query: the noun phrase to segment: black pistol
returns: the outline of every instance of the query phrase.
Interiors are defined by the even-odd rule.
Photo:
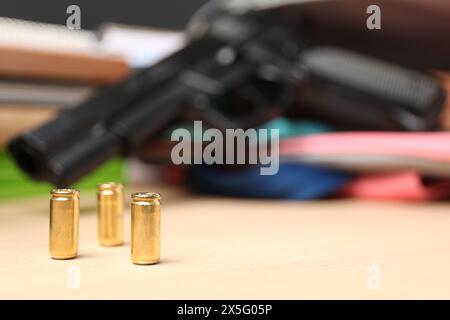
[[[118,85],[103,90],[94,97],[75,108],[61,113],[56,119],[37,129],[14,138],[7,147],[18,164],[31,178],[48,182],[61,187],[69,186],[112,157],[119,155],[126,156],[135,153],[150,139],[177,119],[188,113],[219,129],[254,127],[274,117],[285,113],[324,119],[348,128],[379,130],[435,130],[444,97],[443,91],[431,76],[337,48],[315,47],[304,39],[300,30],[293,30],[264,10],[234,13],[220,9],[205,22],[195,25],[186,46],[157,64],[139,71]]]

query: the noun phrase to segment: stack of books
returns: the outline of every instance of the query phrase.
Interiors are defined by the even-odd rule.
[[[26,177],[17,167],[5,150],[6,143],[14,136],[44,124],[65,109],[74,107],[93,94],[99,88],[112,85],[127,77],[132,71],[155,63],[185,45],[186,41],[185,35],[180,32],[111,23],[103,24],[97,31],[83,30],[71,30],[63,26],[0,17],[0,200],[14,196],[24,196],[48,192],[51,186],[44,184],[38,184]],[[74,186],[80,189],[93,188],[99,181],[111,181],[124,182],[129,179],[125,175],[124,160],[114,159]]]
[[[63,26],[53,25],[6,18],[0,18],[0,147],[4,146],[11,137],[51,119],[61,108],[65,108],[75,105],[88,97],[100,86],[109,85],[119,81],[129,74],[129,66],[123,57],[114,55],[101,49],[102,45],[93,31],[71,30]]]
[[[0,17],[0,200],[15,194],[26,195],[48,191],[50,186],[33,183],[18,170],[5,150],[6,143],[14,136],[38,126],[52,119],[62,110],[76,105],[91,95],[100,87],[113,84],[125,78],[131,71],[125,58],[102,49],[102,44],[94,31],[72,30],[62,26],[39,23]],[[82,183],[90,185],[89,181],[115,180],[119,181],[123,179],[122,160],[115,160]]]

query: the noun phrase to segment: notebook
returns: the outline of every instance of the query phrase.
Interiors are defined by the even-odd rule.
[[[0,109],[3,104],[20,104],[18,105],[29,104],[39,106],[49,104],[64,107],[68,107],[80,103],[87,98],[94,94],[95,90],[93,87],[84,85],[64,85],[56,83],[21,81],[8,81],[0,80]]]
[[[129,74],[129,68],[124,58],[106,51],[102,50],[100,42],[93,31],[79,30],[70,30],[64,26],[0,17],[0,77],[5,78],[42,80],[52,80],[100,85],[115,83]]]

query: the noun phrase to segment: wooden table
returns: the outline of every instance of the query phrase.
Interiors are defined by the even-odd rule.
[[[126,212],[126,245],[107,249],[98,245],[96,235],[95,194],[82,194],[79,256],[76,260],[56,261],[50,259],[48,253],[48,197],[0,203],[0,298],[107,299],[111,298],[162,299],[236,299],[387,298],[450,298],[450,204],[441,203],[429,204],[384,203],[348,201],[294,202],[245,200],[199,197],[164,188],[146,188],[150,191],[160,191],[163,195],[162,246],[162,262],[153,266],[137,266],[130,263],[129,230],[129,211]]]

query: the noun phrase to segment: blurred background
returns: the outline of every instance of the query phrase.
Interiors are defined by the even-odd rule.
[[[450,66],[450,6],[447,1],[395,0],[390,1],[318,0],[312,1],[299,1],[294,5],[274,9],[274,14],[303,35],[311,46],[329,46],[352,51],[388,62],[390,67],[408,68],[414,81],[408,82],[405,91],[419,93],[411,83],[433,83],[430,105],[412,113],[416,120],[428,123],[417,128],[395,127],[360,126],[363,118],[369,122],[379,116],[376,110],[346,113],[345,108],[331,103],[327,109],[321,109],[305,98],[311,88],[299,88],[296,104],[301,113],[273,119],[261,127],[279,129],[282,137],[280,174],[275,177],[257,176],[258,168],[247,167],[233,168],[172,166],[167,158],[171,146],[167,143],[170,129],[160,135],[151,148],[143,150],[136,158],[112,160],[78,183],[77,188],[92,189],[101,180],[145,184],[154,181],[186,186],[198,192],[230,196],[291,199],[317,199],[335,197],[367,198],[381,200],[425,201],[444,200],[450,198],[450,153],[446,150],[450,139],[445,95],[450,87],[447,72]],[[179,1],[172,0],[160,1],[129,0],[125,3],[106,1],[50,1],[2,0],[0,6],[0,199],[46,194],[51,185],[32,181],[19,170],[4,147],[11,138],[50,120],[63,110],[73,108],[95,94],[96,90],[114,84],[141,68],[151,65],[185,45],[187,40],[183,31],[192,15],[208,1],[201,0]],[[81,7],[81,31],[68,30],[65,26],[68,15],[65,10],[70,4]],[[377,4],[381,9],[381,30],[370,30],[366,28],[367,6]],[[407,96],[413,106],[424,97],[418,94]],[[356,57],[346,59],[350,71],[355,70]],[[381,78],[393,80],[380,66]],[[274,186],[271,190],[258,190],[259,185]],[[385,102],[376,101],[380,105],[387,106]],[[258,3],[272,4],[267,0]]]
[[[67,104],[79,102],[89,95],[98,86],[88,82],[80,84],[72,79],[64,80],[62,86],[58,86],[61,81],[31,78],[27,75],[20,77],[4,75],[0,83],[0,200],[17,197],[43,194],[48,192],[50,185],[43,183],[36,183],[20,172],[4,149],[8,139],[17,134],[45,122],[54,117],[57,112]],[[65,26],[68,15],[65,11],[69,5],[77,5],[82,8],[81,27],[87,30],[95,30],[106,23],[112,22],[122,24],[155,28],[167,30],[182,31],[185,27],[191,16],[206,0],[177,1],[173,0],[165,1],[145,1],[135,0],[127,1],[126,6],[122,3],[107,1],[59,1],[45,0],[38,3],[26,0],[11,1],[7,0],[0,3],[0,15],[4,17],[56,25]],[[91,189],[100,181],[109,180],[125,181],[125,164],[120,158],[106,165],[97,172],[77,186],[82,189]],[[47,35],[52,32],[47,28],[40,32],[38,25],[32,25],[29,30],[37,34],[30,45],[34,46],[41,40],[42,34]],[[17,29],[21,21],[7,24],[10,30],[4,29],[2,36],[6,38],[5,34]],[[59,99],[40,99],[49,95],[56,96],[59,89],[65,91]],[[61,39],[53,37],[48,41],[54,41],[53,47],[57,46]],[[23,98],[24,91],[29,94],[29,98]],[[173,47],[171,40],[169,35],[169,47]],[[25,43],[24,39],[15,39]],[[69,37],[68,42],[72,42]]]
[[[69,1],[64,0],[58,1],[44,0],[37,3],[32,1],[22,0],[13,1],[5,0],[0,3],[0,11],[2,16],[20,19],[56,24],[65,25],[67,17],[64,13],[69,5],[78,5],[82,10],[82,29],[95,29],[105,22],[111,22],[168,29],[180,30],[184,29],[191,15],[202,5],[208,0],[200,0],[180,1],[173,0],[161,1],[153,1],[131,0],[124,3],[101,0],[95,2],[86,0],[78,1]]]

